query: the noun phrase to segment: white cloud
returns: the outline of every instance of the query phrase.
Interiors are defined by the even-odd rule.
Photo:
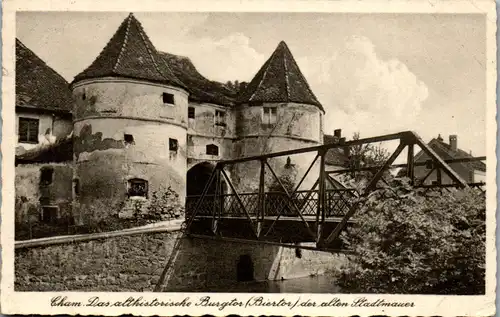
[[[428,97],[428,87],[412,73],[405,64],[395,59],[383,60],[377,55],[374,45],[367,37],[349,37],[345,42],[330,58],[311,60],[304,59],[300,60],[300,64],[313,89],[324,106],[326,111],[327,126],[334,128],[342,128],[349,134],[358,131],[365,136],[369,136],[402,130],[408,130],[414,125],[423,103]]]
[[[207,37],[201,38],[193,38],[185,36],[181,39],[169,42],[167,51],[171,53],[183,55],[189,57],[201,74],[205,76],[209,79],[224,82],[229,80],[250,81],[265,61],[266,56],[256,51],[250,44],[250,39],[242,33],[232,33],[225,37],[220,39],[212,39]]]

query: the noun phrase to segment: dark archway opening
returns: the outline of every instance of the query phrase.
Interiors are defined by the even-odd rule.
[[[246,281],[253,281],[254,279],[254,267],[253,262],[250,256],[248,255],[242,255],[239,259],[237,265],[237,281],[241,282]]]
[[[202,162],[197,164],[188,170],[186,180],[186,214],[190,214],[196,205],[205,188],[206,187],[215,168],[214,164],[207,162]],[[214,180],[210,185],[208,189],[207,194],[204,199],[204,206],[209,206],[214,203],[217,206],[223,205],[223,197],[219,197],[217,201],[215,196],[217,188],[217,182]],[[227,186],[225,181],[221,179],[221,194],[227,193]]]
[[[207,162],[204,162],[197,164],[187,171],[187,175],[186,182],[187,196],[194,196],[201,195],[211,176],[215,168],[214,164]],[[216,181],[213,181],[210,186],[207,193],[208,195],[212,195],[216,193]],[[222,193],[227,193],[227,186],[226,182],[222,178],[221,183],[221,189]]]
[[[187,192],[187,196],[196,196],[201,195],[213,172],[215,167],[214,165],[208,162],[203,162],[198,164],[197,164],[187,171],[187,176],[186,180],[187,182],[186,186]],[[212,181],[208,194],[214,194],[216,190],[216,183]]]

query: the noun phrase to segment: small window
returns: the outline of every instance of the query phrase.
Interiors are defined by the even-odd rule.
[[[170,138],[169,141],[169,149],[170,151],[174,151],[177,152],[178,148],[178,143],[177,139]]]
[[[143,179],[139,179],[135,178],[137,179],[130,179],[128,182],[128,196],[131,197],[143,197],[147,198],[148,188],[148,182]]]
[[[86,94],[84,91],[82,94],[82,100],[86,100]]]
[[[127,144],[134,144],[134,139],[133,135],[129,134],[124,134],[124,142]]]
[[[219,155],[219,149],[217,145],[213,144],[210,144],[206,146],[206,154],[209,155]]]
[[[40,217],[40,221],[46,223],[55,223],[57,222],[58,208],[57,206],[42,206],[41,211]]]
[[[169,93],[163,93],[163,103],[165,104],[169,104],[173,105],[175,104],[174,100],[175,101],[174,95]]]
[[[52,183],[53,179],[53,168],[51,167],[42,167],[40,173],[40,184],[43,185],[49,185]]]
[[[215,125],[218,126],[226,126],[225,112],[224,111],[216,110],[215,115]]]
[[[277,117],[277,108],[275,107],[263,107],[263,114],[262,123],[265,125],[273,125],[276,123]]]
[[[195,117],[195,108],[193,107],[188,107],[188,118],[190,119],[194,119]]]
[[[80,191],[80,186],[79,179],[74,179],[73,182],[73,186],[74,194],[78,196],[80,192],[79,189]]]
[[[34,143],[38,143],[39,125],[39,121],[38,119],[28,118],[24,118],[20,117],[19,120],[19,142]]]
[[[302,258],[302,250],[300,248],[296,248],[295,251],[296,258]]]

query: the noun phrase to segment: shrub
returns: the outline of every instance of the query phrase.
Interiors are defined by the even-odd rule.
[[[174,218],[178,218],[184,215],[184,206],[180,202],[179,196],[170,186],[165,190],[154,191],[151,196],[151,200],[146,217],[153,220],[166,220]]]
[[[451,294],[485,294],[485,199],[483,194],[471,189],[439,193],[413,189],[407,183],[396,179],[393,187],[375,191],[361,200],[362,206],[356,214],[357,226],[347,229],[340,237],[354,252],[339,279],[340,286],[354,292],[386,293]]]

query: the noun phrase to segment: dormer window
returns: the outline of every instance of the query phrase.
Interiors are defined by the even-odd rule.
[[[225,127],[226,125],[226,120],[225,115],[226,115],[224,111],[218,110],[216,110],[215,115],[215,125],[217,126],[221,126]]]
[[[264,125],[273,125],[276,123],[277,119],[277,108],[275,107],[263,107],[263,111],[262,122]]]
[[[163,102],[164,104],[173,105],[175,104],[175,99],[173,94],[167,93],[163,93],[162,98],[163,98]]]

